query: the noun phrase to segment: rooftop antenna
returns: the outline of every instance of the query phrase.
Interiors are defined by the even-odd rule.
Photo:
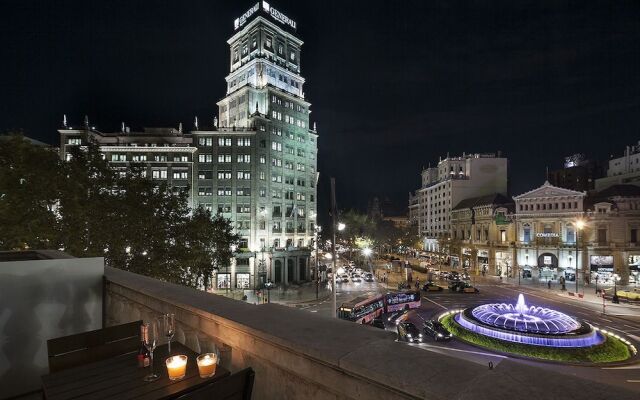
[[[64,128],[67,128],[68,126],[67,122],[67,118],[66,114],[63,114],[63,123],[62,123]]]
[[[313,127],[314,132],[317,132],[317,125],[315,121]]]
[[[213,121],[213,125],[216,129],[218,126],[218,121],[217,117],[214,116]]]
[[[178,132],[181,133],[183,132],[183,127],[181,122],[179,123]]]
[[[123,133],[127,132],[126,131],[125,123],[123,122],[121,122],[121,132]]]
[[[198,118],[196,115],[194,119],[194,124],[195,130],[198,130]]]
[[[89,129],[89,119],[87,115],[85,115],[84,118],[84,125],[85,129]]]

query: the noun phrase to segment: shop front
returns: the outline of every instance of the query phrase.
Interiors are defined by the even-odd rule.
[[[218,272],[216,275],[216,286],[218,290],[225,289],[230,289],[231,287],[231,274],[229,273],[222,273]]]
[[[462,267],[465,268],[465,269],[470,267],[471,265],[471,249],[469,248],[463,248],[462,255],[463,258],[462,263]]]
[[[609,285],[613,285],[614,263],[614,257],[611,255],[590,255],[590,271],[592,278],[595,278],[599,284]]]
[[[477,267],[478,271],[484,275],[488,271],[489,265],[489,252],[486,250],[478,250],[477,259]]]
[[[631,255],[628,257],[629,279],[629,283],[637,286],[640,279],[640,255]]]
[[[460,267],[460,257],[453,255],[450,258],[450,265],[452,269],[456,269]]]
[[[543,253],[538,257],[538,261],[537,265],[539,270],[540,278],[542,280],[554,280],[559,277],[558,264],[558,259],[556,255],[552,253]]]
[[[504,251],[495,251],[495,270],[494,272],[496,276],[507,276],[509,272],[510,266],[509,268],[511,258],[508,252]]]

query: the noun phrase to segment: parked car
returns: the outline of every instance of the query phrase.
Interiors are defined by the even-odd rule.
[[[371,326],[382,329],[385,329],[385,325],[383,319],[381,318],[374,318],[372,321]]]
[[[347,274],[343,274],[340,278],[343,283],[348,283],[349,281],[349,276]]]
[[[459,273],[455,271],[452,271],[447,274],[446,279],[450,280],[451,281],[459,281],[460,279],[460,275]]]
[[[452,336],[450,332],[438,321],[434,320],[431,320],[424,322],[423,329],[425,334],[433,338],[437,341],[442,340],[450,340]]]
[[[351,277],[351,281],[354,282],[361,282],[361,276],[359,274],[355,274]]]
[[[413,323],[409,322],[402,322],[398,324],[397,328],[399,340],[410,342],[417,342],[419,343],[423,341],[423,334],[419,330]]]
[[[437,285],[432,281],[429,281],[423,285],[422,290],[425,291],[442,291],[443,289],[441,286]]]
[[[364,280],[368,282],[373,282],[374,280],[373,274],[369,273],[367,273],[366,275],[365,273]]]

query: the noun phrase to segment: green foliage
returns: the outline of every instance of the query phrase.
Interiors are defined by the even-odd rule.
[[[157,183],[145,177],[142,168],[133,166],[121,175],[108,165],[96,145],[89,144],[85,150],[73,149],[71,161],[61,162],[56,151],[31,144],[18,134],[0,141],[0,211],[0,249],[64,249],[67,253],[79,257],[103,256],[107,265],[158,278],[195,287],[207,287],[215,269],[228,266],[233,255],[231,249],[238,241],[228,220],[203,209],[190,210],[186,193],[172,193],[165,183]]]
[[[480,335],[469,331],[459,326],[453,319],[453,314],[445,317],[441,320],[442,324],[456,337],[468,343],[499,352],[510,353],[527,357],[535,358],[554,361],[579,363],[601,363],[621,361],[628,359],[630,356],[629,348],[621,341],[608,336],[606,341],[601,345],[585,348],[563,348],[535,346],[504,341]]]

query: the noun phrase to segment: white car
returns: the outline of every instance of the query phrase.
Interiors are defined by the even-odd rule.
[[[361,282],[361,276],[358,274],[354,274],[351,279],[352,282]]]

